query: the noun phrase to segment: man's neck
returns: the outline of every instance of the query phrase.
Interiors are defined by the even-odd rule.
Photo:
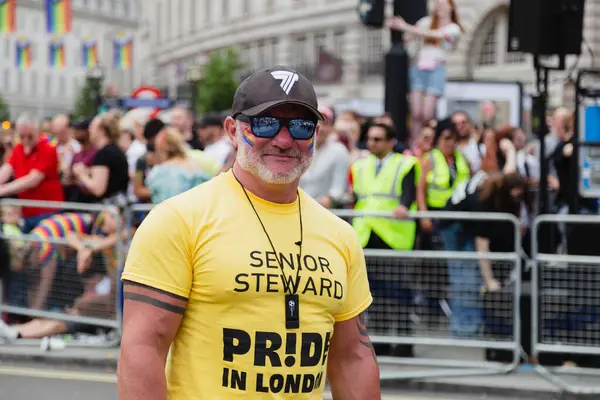
[[[293,203],[297,197],[298,180],[289,184],[282,185],[274,184],[268,184],[263,182],[248,171],[243,170],[238,163],[235,163],[232,169],[235,176],[243,186],[247,190],[256,196],[273,203],[288,204]]]
[[[382,160],[388,156],[391,152],[385,152],[387,153],[382,153],[378,155],[376,155],[376,157],[378,160]]]

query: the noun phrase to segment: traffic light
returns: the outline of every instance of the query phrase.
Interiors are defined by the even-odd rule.
[[[361,21],[364,25],[377,28],[382,28],[384,24],[385,16],[385,0],[360,0],[357,9]]]

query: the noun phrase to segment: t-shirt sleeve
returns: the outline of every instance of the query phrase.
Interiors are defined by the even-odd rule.
[[[143,221],[133,237],[128,253],[122,278],[125,281],[131,281],[165,291],[169,293],[188,298],[192,283],[193,269],[189,247],[189,229],[185,221],[175,209],[166,202],[155,207]]]
[[[104,166],[108,167],[111,165],[112,159],[112,154],[106,149],[100,149],[95,155],[92,164],[92,166]]]
[[[357,316],[368,308],[373,301],[367,276],[367,272],[365,259],[362,247],[361,247],[356,233],[350,228],[347,235],[347,242],[349,258],[348,261],[348,270],[346,292],[344,304],[341,310],[334,316],[337,323],[348,320]]]

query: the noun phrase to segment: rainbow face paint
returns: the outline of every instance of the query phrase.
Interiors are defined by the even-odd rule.
[[[255,138],[253,134],[252,133],[250,128],[245,128],[243,131],[243,138],[246,143],[251,147],[254,147],[255,143]]]
[[[312,151],[314,149],[315,145],[315,137],[314,135],[308,140],[309,142],[309,151]]]

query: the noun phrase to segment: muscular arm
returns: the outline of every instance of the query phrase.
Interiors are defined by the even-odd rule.
[[[167,400],[167,392],[165,372],[165,365],[169,348],[180,326],[187,302],[185,298],[143,285],[126,280],[124,284],[124,297],[123,330],[118,369],[118,397],[122,400]]]
[[[328,377],[334,399],[346,400],[353,399],[361,400],[365,399],[376,400],[381,398],[379,376],[379,369],[375,353],[368,334],[363,314],[346,321],[336,323],[330,346],[328,366]]]

